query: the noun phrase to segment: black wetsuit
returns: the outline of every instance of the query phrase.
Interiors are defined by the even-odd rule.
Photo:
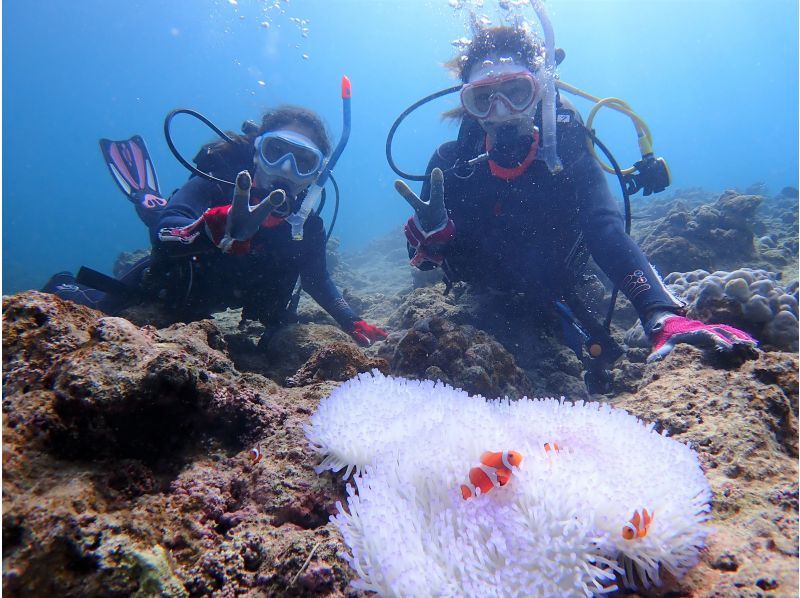
[[[445,272],[452,281],[460,280],[502,291],[518,291],[547,300],[558,299],[570,291],[576,267],[566,261],[580,236],[594,259],[606,274],[629,298],[641,316],[654,307],[673,309],[679,306],[665,288],[639,247],[624,231],[623,220],[600,167],[586,147],[586,138],[579,115],[568,103],[559,100],[557,134],[558,152],[564,167],[562,172],[552,175],[543,161],[535,159],[519,177],[508,181],[493,175],[488,162],[447,172],[458,160],[467,161],[485,152],[485,135],[475,120],[464,123],[458,140],[441,145],[429,161],[427,173],[437,166],[444,171],[445,204],[455,227],[455,237],[443,250]],[[431,185],[427,180],[423,186],[421,199],[428,202]]]
[[[154,247],[152,271],[158,275],[163,270],[174,270],[173,262],[184,260],[181,288],[191,274],[191,289],[186,303],[188,308],[198,312],[207,312],[226,307],[243,307],[243,317],[267,324],[284,313],[299,275],[304,290],[347,331],[358,318],[344,300],[331,279],[326,266],[326,232],[321,218],[312,212],[305,223],[303,241],[296,241],[291,238],[290,225],[284,221],[273,227],[260,229],[251,240],[251,250],[246,256],[225,255],[202,233],[192,244],[186,245],[172,241],[159,242],[157,233],[161,228],[184,227],[198,219],[208,207],[230,204],[230,190],[201,178],[193,178],[171,197],[161,217],[150,232]],[[193,254],[188,260],[184,257],[187,252]]]
[[[136,297],[105,293],[78,284],[69,273],[61,273],[53,277],[43,290],[55,293],[62,297],[111,313],[142,298],[158,299],[176,314],[177,319],[186,321],[208,317],[213,311],[243,307],[243,318],[260,321],[267,326],[279,323],[284,316],[299,276],[302,288],[347,331],[358,318],[342,297],[331,279],[326,266],[326,234],[322,219],[313,212],[305,222],[303,241],[291,239],[290,225],[284,221],[270,228],[261,227],[251,240],[250,252],[245,255],[227,255],[213,245],[203,229],[192,243],[158,240],[158,231],[163,228],[184,227],[194,222],[210,207],[230,204],[232,190],[194,176],[173,195],[150,229],[153,248],[151,255],[137,263],[121,280],[136,290]]]

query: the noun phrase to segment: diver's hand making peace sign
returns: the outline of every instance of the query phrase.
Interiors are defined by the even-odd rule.
[[[415,214],[409,219],[404,228],[405,234],[410,246],[415,250],[410,263],[414,266],[420,266],[425,269],[443,264],[445,246],[451,241],[455,233],[455,227],[452,220],[448,216],[444,201],[444,178],[442,170],[434,167],[430,176],[430,196],[427,202],[420,199],[403,181],[397,180],[395,184],[395,188],[414,210]],[[423,267],[424,262],[429,265]]]
[[[272,192],[256,206],[250,206],[250,192],[252,185],[252,180],[249,172],[245,170],[237,175],[234,191],[232,205],[227,215],[225,234],[219,245],[223,252],[229,252],[235,241],[246,241],[252,238],[258,230],[261,224],[272,209],[286,201],[286,195],[284,191],[279,189]]]
[[[434,167],[430,176],[430,198],[428,202],[422,200],[401,180],[395,180],[395,188],[398,192],[409,204],[415,211],[420,229],[425,233],[430,233],[442,228],[447,222],[447,214],[444,202],[444,179],[442,170]]]

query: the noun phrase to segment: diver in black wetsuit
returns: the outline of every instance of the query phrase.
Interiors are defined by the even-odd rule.
[[[574,293],[576,247],[585,246],[609,279],[623,291],[636,309],[655,348],[651,359],[662,358],[678,341],[727,351],[739,346],[755,347],[755,341],[743,332],[723,325],[707,325],[681,317],[682,303],[670,294],[636,243],[625,232],[624,223],[599,165],[589,151],[580,114],[563,98],[556,96],[556,136],[560,169],[552,169],[539,154],[543,146],[543,83],[536,71],[543,67],[542,47],[522,28],[501,27],[478,29],[466,52],[449,63],[463,82],[459,115],[462,121],[458,140],[440,145],[429,162],[420,198],[399,179],[395,188],[416,211],[405,226],[411,264],[423,269],[441,267],[449,281],[462,281],[502,291],[521,292],[554,303]]]
[[[260,127],[253,124],[248,132],[229,141],[205,146],[194,159],[200,170],[226,181],[236,180],[233,196],[229,187],[195,175],[166,201],[157,196],[157,182],[145,183],[149,173],[154,173],[141,138],[120,142],[107,142],[104,150],[112,172],[133,201],[142,220],[148,224],[153,247],[151,255],[134,265],[121,279],[118,292],[102,292],[77,282],[70,273],[58,273],[43,290],[110,313],[143,299],[157,299],[175,314],[177,320],[189,321],[209,317],[212,312],[231,307],[243,307],[242,320],[258,320],[271,330],[285,318],[299,276],[303,289],[341,325],[362,346],[387,337],[384,331],[361,320],[347,304],[330,278],[326,264],[326,232],[321,218],[313,210],[302,225],[302,240],[294,240],[288,218],[297,211],[310,184],[315,180],[332,148],[322,120],[307,109],[285,106],[266,113]]]

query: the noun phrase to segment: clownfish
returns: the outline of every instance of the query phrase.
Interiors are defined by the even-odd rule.
[[[249,452],[252,464],[254,465],[258,463],[263,458],[263,454],[259,445],[255,446]]]
[[[558,443],[553,442],[552,446],[552,448],[550,443],[545,443],[544,445],[544,449],[546,453],[548,453],[552,450],[553,450],[557,453],[561,451],[561,449],[558,444]]]
[[[512,467],[519,467],[523,459],[522,455],[515,451],[508,450],[500,452],[484,452],[480,459],[481,465],[471,468],[469,472],[469,483],[460,485],[462,496],[465,500],[478,494],[478,489],[483,495],[496,487],[503,486],[508,483],[512,473]]]
[[[643,509],[641,516],[639,511],[634,511],[634,515],[626,525],[622,529],[622,537],[627,540],[631,540],[635,538],[641,538],[646,536],[655,513],[649,514],[647,509]]]

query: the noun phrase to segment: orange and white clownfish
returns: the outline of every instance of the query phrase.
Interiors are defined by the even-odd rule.
[[[499,452],[484,452],[480,459],[481,465],[471,468],[469,472],[469,483],[460,485],[462,496],[465,500],[478,494],[478,489],[483,495],[496,487],[503,486],[508,483],[512,473],[512,467],[519,467],[523,459],[520,453],[510,450]]]
[[[622,529],[622,537],[627,540],[631,540],[635,538],[641,538],[646,536],[655,513],[649,514],[647,509],[643,509],[641,516],[639,511],[634,511],[634,515],[626,525]]]
[[[252,464],[257,464],[263,458],[263,454],[260,445],[256,445],[256,446],[252,448],[249,452]]]

